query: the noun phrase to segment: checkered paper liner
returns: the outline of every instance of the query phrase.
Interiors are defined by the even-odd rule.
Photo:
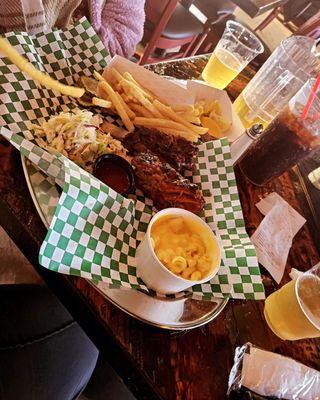
[[[45,34],[41,33],[30,37],[26,32],[11,32],[4,35],[8,41],[38,69],[47,73],[65,84],[74,85],[80,75],[92,75],[94,70],[102,70],[111,58],[107,50],[86,18],[82,18],[72,28],[63,30],[55,29]],[[43,88],[28,76],[23,73],[5,57],[0,54],[0,105],[1,109],[0,120],[0,125],[5,126],[14,133],[23,133],[26,138],[32,139],[33,135],[29,130],[30,123],[36,123],[43,118],[47,119],[56,107],[71,106],[72,99],[57,92]]]
[[[45,240],[40,250],[40,264],[47,268],[62,273],[79,276],[97,281],[102,280],[116,287],[132,288],[150,292],[136,274],[135,251],[146,230],[152,215],[152,208],[139,200],[126,199],[63,156],[50,154],[19,135],[14,134],[2,127],[0,132],[28,158],[64,189],[58,203]],[[225,296],[237,298],[260,298],[264,295],[255,251],[245,231],[230,154],[228,142],[224,140],[205,143],[199,146],[199,152],[192,180],[200,186],[207,202],[202,216],[216,233],[223,248],[223,261],[217,276],[210,282],[192,287],[191,291],[194,297],[210,299],[214,296]],[[209,167],[211,174],[207,173]]]
[[[37,204],[39,208],[40,217],[42,218],[45,225],[49,226],[55,213],[56,208],[59,202],[60,194],[57,188],[53,179],[49,177],[43,172],[34,164],[27,159],[25,159],[23,165],[24,168],[26,169],[25,174],[30,183],[29,186],[33,192],[35,199],[35,204]]]
[[[29,123],[49,118],[56,106],[68,109],[75,107],[70,99],[55,92],[38,87],[5,58],[0,57],[0,96],[1,124],[10,130],[1,127],[1,133],[35,164],[34,175],[41,185],[46,185],[49,198],[54,181],[64,189],[56,208],[57,196],[47,200],[48,213],[52,214],[55,209],[46,239],[41,248],[40,264],[58,272],[80,276],[97,281],[102,280],[115,287],[139,289],[153,295],[136,275],[135,260],[135,250],[145,231],[152,214],[152,202],[144,198],[135,201],[124,198],[61,155],[53,156],[26,139],[33,138],[28,128]],[[191,179],[200,185],[207,203],[202,216],[218,236],[222,247],[223,262],[216,277],[206,284],[194,285],[191,290],[193,296],[199,298],[226,297],[256,299],[264,299],[264,292],[255,251],[245,230],[228,143],[225,139],[200,145],[195,171]],[[69,30],[59,30],[31,37],[26,34],[7,34],[7,38],[20,52],[25,54],[37,67],[65,83],[72,84],[80,72],[90,75],[94,69],[100,70],[104,68],[108,54],[87,20],[83,19]],[[22,132],[25,139],[15,134]],[[41,194],[46,197],[46,190]]]

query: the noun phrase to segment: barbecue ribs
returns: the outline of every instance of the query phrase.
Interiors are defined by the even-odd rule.
[[[123,142],[124,146],[128,149],[130,154],[137,155],[150,152],[158,156],[161,161],[169,163],[173,168],[182,173],[186,170],[192,170],[193,160],[197,153],[197,147],[192,142],[188,141],[182,137],[177,137],[152,129],[140,128],[127,135]]]
[[[135,170],[136,182],[138,187],[149,197],[153,200],[155,206],[158,210],[170,207],[176,207],[185,209],[197,214],[203,209],[204,201],[202,194],[197,185],[192,183],[187,179],[182,176],[171,166],[167,163],[161,161],[158,156],[151,153],[142,153],[132,158],[132,164]]]

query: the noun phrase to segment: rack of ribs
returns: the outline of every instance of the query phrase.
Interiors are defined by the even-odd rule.
[[[190,211],[198,215],[204,206],[204,200],[201,192],[197,185],[191,182],[180,174],[169,164],[160,160],[158,156],[149,152],[150,153],[140,153],[132,158],[132,164],[135,170],[136,181],[137,185],[147,196],[153,200],[155,206],[158,210],[170,207],[182,208]]]
[[[193,143],[181,137],[166,134],[155,129],[139,128],[125,137],[123,144],[128,150],[130,154],[134,156],[143,153],[150,152],[158,156],[161,161],[169,163],[173,168],[182,173],[186,170],[192,171],[193,160],[197,153],[198,149]]]

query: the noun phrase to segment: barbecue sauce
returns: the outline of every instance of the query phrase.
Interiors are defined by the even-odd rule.
[[[133,186],[132,177],[132,172],[127,168],[131,165],[126,166],[127,161],[118,157],[114,155],[108,156],[102,156],[95,165],[94,170],[94,176],[120,194],[125,195],[132,191],[132,184]]]

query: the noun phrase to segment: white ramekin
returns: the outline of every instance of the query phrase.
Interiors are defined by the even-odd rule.
[[[213,278],[218,272],[221,262],[221,253],[218,241],[211,229],[203,220],[191,212],[177,208],[167,208],[154,215],[149,224],[145,235],[138,247],[136,253],[136,264],[138,276],[144,281],[148,288],[152,289],[161,294],[171,294],[180,292],[196,284],[207,282]],[[212,272],[203,279],[196,281],[185,279],[174,274],[160,262],[155,253],[150,239],[151,235],[151,229],[154,222],[165,215],[171,215],[185,217],[193,219],[204,226],[207,230],[213,241],[215,242],[218,254],[217,259],[217,265],[213,267]]]

